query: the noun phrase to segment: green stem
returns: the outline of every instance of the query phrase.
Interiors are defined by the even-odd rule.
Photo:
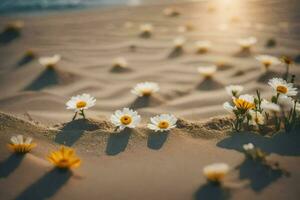
[[[84,112],[83,108],[81,111],[82,118],[83,116],[84,120],[86,118]]]

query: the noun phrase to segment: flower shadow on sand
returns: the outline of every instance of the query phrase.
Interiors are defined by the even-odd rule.
[[[45,69],[34,81],[27,86],[24,90],[35,91],[40,90],[47,87],[56,85],[59,83],[60,79],[58,74],[56,70],[50,69]]]
[[[201,90],[207,91],[210,90],[214,90],[222,88],[224,88],[223,84],[221,84],[221,83],[217,81],[212,78],[207,78],[203,79],[196,87],[196,89]]]
[[[118,154],[124,151],[125,151],[126,148],[128,144],[130,137],[132,133],[132,129],[126,128],[119,133],[112,133],[109,137],[107,142],[106,153],[108,155],[113,156]]]
[[[252,54],[251,50],[243,49],[239,51],[234,54],[235,57],[240,57],[241,58],[248,57],[252,56]]]
[[[79,140],[82,135],[83,135],[85,131],[93,131],[99,129],[99,125],[96,124],[92,121],[88,119],[77,119],[63,125],[62,129],[59,132],[56,136],[55,138],[55,142],[68,146],[71,146],[75,144],[77,140]]]
[[[211,183],[208,182],[199,188],[194,195],[194,199],[197,200],[225,200],[230,199],[230,190],[228,189],[215,184]]]
[[[34,60],[34,57],[33,56],[29,56],[25,55],[17,62],[16,67],[21,67],[29,63]]]
[[[7,159],[1,162],[0,163],[0,179],[8,177],[11,173],[15,171],[16,169],[21,163],[24,158],[25,155],[13,154],[11,154]]]
[[[173,50],[169,53],[168,58],[175,58],[180,56],[183,55],[184,51],[182,48],[173,48],[175,49],[171,49]]]
[[[300,154],[299,141],[300,143],[300,135],[296,132],[298,131],[293,131],[295,132],[287,133],[281,132],[271,137],[264,137],[264,136],[253,133],[245,132],[240,133],[236,133],[228,137],[217,143],[217,146],[223,148],[236,150],[240,152],[243,152],[242,145],[250,142],[262,149],[264,151],[268,153],[275,153],[280,155],[291,156],[299,156]]]
[[[263,83],[268,83],[269,80],[275,77],[280,77],[284,76],[280,73],[273,71],[270,70],[262,74],[258,77],[257,81]]]
[[[0,32],[0,44],[4,44],[4,45],[9,43],[16,39],[17,38],[21,36],[21,33],[17,31],[4,30],[1,34]]]
[[[134,110],[141,108],[149,107],[153,106],[157,106],[163,104],[164,102],[164,101],[161,96],[156,95],[153,95],[149,96],[137,97],[131,105],[129,105],[130,108]]]
[[[16,199],[17,200],[32,199],[37,199],[41,200],[44,199],[48,199],[54,195],[57,191],[63,187],[71,177],[72,176],[72,172],[67,170],[65,171],[54,168],[39,179],[22,192]]]
[[[262,164],[261,162],[252,160],[253,159],[246,158],[243,163],[239,166],[237,168],[239,171],[239,178],[242,180],[247,178],[250,182],[250,186],[254,191],[258,192],[262,191],[262,190],[273,182],[277,180],[283,175],[283,171],[280,169],[274,169],[270,166],[266,164]]]
[[[162,148],[165,142],[166,142],[169,135],[169,132],[161,132],[157,133],[151,132],[150,134],[149,132],[147,143],[148,148],[155,150],[158,150]]]

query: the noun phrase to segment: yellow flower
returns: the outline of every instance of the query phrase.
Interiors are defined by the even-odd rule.
[[[239,109],[248,110],[254,108],[255,106],[254,104],[246,101],[242,99],[235,99],[234,102],[235,106]]]
[[[282,62],[289,65],[293,63],[293,62],[292,58],[286,56],[282,56],[281,59]]]
[[[32,138],[28,137],[25,139],[22,134],[17,136],[13,136],[11,139],[11,143],[7,145],[13,152],[18,153],[24,154],[30,152],[36,145],[36,143],[32,143]]]
[[[208,165],[203,168],[203,173],[205,177],[206,177],[208,181],[216,182],[220,183],[224,178],[229,171],[230,170],[228,165],[224,163],[213,163],[215,164]]]
[[[77,156],[72,148],[70,148],[62,146],[60,149],[60,150],[52,152],[48,155],[48,159],[55,167],[63,169],[68,169],[72,168],[79,167],[81,163],[81,161]]]
[[[247,111],[248,110],[255,108],[254,100],[253,96],[249,95],[245,94],[247,95],[242,95],[238,98],[235,98],[233,101],[235,105],[238,109],[245,110]]]

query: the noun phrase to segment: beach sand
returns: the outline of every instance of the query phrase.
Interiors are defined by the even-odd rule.
[[[299,60],[300,50],[299,22],[300,16],[299,12],[300,4],[295,0],[280,0],[260,1],[235,2],[230,8],[220,2],[213,11],[208,9],[211,4],[204,2],[188,2],[169,5],[165,3],[135,7],[98,8],[60,13],[52,13],[36,16],[0,17],[0,28],[13,20],[23,20],[25,25],[20,35],[13,37],[0,36],[0,111],[0,199],[82,199],[86,197],[90,199],[243,199],[298,199],[300,193],[298,189],[300,178],[299,163],[299,129],[290,134],[280,133],[272,137],[259,135],[254,133],[230,133],[231,118],[221,105],[231,98],[223,88],[230,84],[242,84],[245,88],[244,93],[254,93],[258,88],[264,97],[269,97],[272,91],[267,83],[270,78],[282,76],[285,70],[284,66],[274,66],[266,75],[254,56],[260,54],[270,54],[275,56],[288,55]],[[57,148],[62,144],[73,147],[82,159],[82,166],[71,173],[63,173],[53,169],[45,156],[52,150]],[[114,134],[114,128],[109,121],[110,116],[114,111],[125,107],[136,108],[142,117],[142,124],[136,129],[118,134]],[[291,176],[285,176],[282,171],[269,169],[245,159],[242,150],[242,144],[252,142],[270,154],[270,160],[279,162],[281,167],[289,172]],[[207,184],[202,172],[203,167],[214,162],[227,162],[232,169],[228,177],[226,189],[222,190]],[[72,122],[73,112],[65,109],[65,103],[70,97],[82,93],[89,93],[97,99],[96,105],[86,112],[87,120],[80,119]],[[178,127],[167,134],[154,134],[145,128],[149,117],[161,113],[171,113],[179,118]],[[7,148],[10,136],[21,134],[33,137],[39,145],[32,152],[23,157],[13,156]],[[130,91],[135,84],[144,81],[153,81],[159,83],[161,90],[149,99],[138,100]],[[47,70],[39,64],[37,59],[27,60],[23,58],[24,52],[31,48],[40,56],[50,56],[58,53],[63,57],[54,70]],[[237,38],[253,36],[258,37],[258,43],[249,54],[241,53],[236,42]],[[204,80],[196,71],[199,65],[222,63],[213,79]],[[172,51],[173,41],[178,36],[185,36],[188,42],[180,54],[170,56]],[[210,40],[213,45],[206,54],[196,54],[194,45],[196,40]],[[139,37],[139,26],[144,23],[153,23],[154,29],[152,37],[146,39]],[[112,70],[112,62],[117,57],[127,58],[129,70],[123,71]],[[169,6],[177,7],[181,11],[181,15],[174,17],[167,17],[162,14],[162,10]],[[290,71],[297,76],[296,85],[300,85],[300,65],[296,62]],[[183,33],[178,32],[178,26],[192,24],[193,30]],[[276,39],[276,47],[267,47],[266,42],[270,39]],[[125,27],[126,22],[131,22],[133,27]]]

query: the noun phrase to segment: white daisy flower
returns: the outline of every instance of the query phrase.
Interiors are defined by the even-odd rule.
[[[251,143],[247,143],[249,144],[245,144],[244,143],[243,148],[245,151],[250,151],[254,149],[254,145]]]
[[[248,37],[250,38],[246,38],[238,39],[237,42],[240,46],[242,50],[250,50],[252,46],[253,46],[257,43],[257,39],[254,37]]]
[[[292,83],[286,83],[288,82],[281,78],[271,78],[273,79],[269,80],[268,84],[273,88],[276,93],[282,94],[288,96],[296,96],[297,94],[297,88],[294,88]]]
[[[265,123],[265,119],[264,115],[259,112],[252,110],[251,111],[250,109],[249,114],[251,117],[250,122],[249,120],[250,125],[256,126],[261,125],[263,125]]]
[[[257,61],[258,60],[266,70],[270,69],[268,68],[274,65],[277,65],[281,63],[280,59],[279,59],[276,57],[268,55],[260,55],[255,57]]]
[[[140,25],[140,31],[141,35],[148,36],[150,36],[152,34],[153,30],[153,25],[148,23]]]
[[[117,127],[119,131],[123,130],[127,127],[130,128],[134,128],[140,123],[141,119],[140,115],[135,111],[134,111],[131,109],[127,108],[123,108],[123,110],[117,110],[111,117],[111,122]]]
[[[55,65],[61,60],[61,56],[57,54],[56,55],[49,57],[42,57],[38,59],[39,63],[47,68],[51,69],[54,68]]]
[[[122,57],[117,57],[119,58],[115,58],[113,61],[113,65],[112,63],[113,67],[122,68],[126,68],[128,67],[128,63],[126,59]]]
[[[14,136],[10,139],[11,141],[9,145],[8,143],[8,146],[13,152],[18,153],[27,153],[31,151],[36,145],[35,143],[32,143],[32,138],[30,137],[24,138],[23,135],[17,135],[19,136]]]
[[[204,40],[202,41],[198,41],[195,43],[196,47],[197,53],[204,53],[208,51],[211,47],[212,45],[210,41]]]
[[[206,78],[210,78],[215,74],[217,70],[217,66],[213,65],[209,65],[211,66],[202,66],[197,68],[198,72],[203,76]]]
[[[71,97],[71,99],[66,103],[67,109],[72,109],[76,111],[84,110],[89,109],[89,108],[94,106],[96,101],[96,99],[89,94],[85,94],[84,92],[84,94]]]
[[[238,97],[242,91],[243,91],[244,87],[240,85],[230,85],[226,87],[225,88],[226,92],[231,96],[236,97]]]
[[[186,38],[184,37],[178,37],[176,38],[175,38],[173,42],[174,44],[174,48],[180,49],[183,48],[183,47],[186,42]]]
[[[146,96],[150,96],[154,93],[159,91],[160,88],[159,87],[157,83],[151,82],[142,82],[144,83],[139,83],[131,90],[131,94],[132,93],[140,97]]]
[[[76,117],[78,112],[80,112],[80,116],[81,114],[85,119],[84,111],[95,105],[96,99],[89,94],[81,94],[83,95],[79,95],[71,97],[71,99],[66,103],[67,109],[75,110],[75,116],[74,114],[73,121]]]
[[[203,173],[205,177],[206,177],[208,181],[217,182],[219,182],[220,183],[228,173],[230,170],[228,164],[224,163],[216,163],[208,165],[203,168]]]
[[[280,106],[274,103],[268,101],[264,99],[263,99],[261,103],[261,107],[265,112],[270,113],[276,113],[280,112]]]
[[[151,123],[150,123],[146,126],[150,129],[155,131],[156,132],[161,131],[159,132],[168,131],[171,129],[176,127],[177,118],[173,115],[167,114],[162,114],[160,115],[155,116],[151,118],[150,119]]]

